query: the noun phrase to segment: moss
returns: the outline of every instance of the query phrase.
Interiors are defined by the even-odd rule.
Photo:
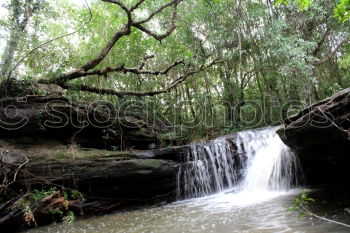
[[[140,163],[138,165],[142,167],[148,167],[157,168],[162,166],[163,162],[162,160],[152,159],[147,159],[145,160],[140,160]]]
[[[153,137],[152,131],[151,133],[150,130],[146,128],[140,128],[138,129],[134,129],[136,130],[129,131],[129,135],[136,136],[149,137]]]
[[[6,80],[0,83],[0,97],[12,97],[25,96],[25,95],[30,93],[31,91],[29,90],[31,85],[32,85],[32,81],[24,78],[25,79],[10,79],[8,83]]]
[[[32,162],[54,161],[63,162],[69,160],[95,160],[104,159],[119,160],[140,159],[144,159],[145,156],[127,151],[112,151],[92,149],[79,149],[66,147],[59,149],[53,149],[25,150]]]

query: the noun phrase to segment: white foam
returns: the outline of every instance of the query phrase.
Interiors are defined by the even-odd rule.
[[[222,192],[215,195],[210,196],[210,203],[218,207],[245,206],[266,201],[282,195],[290,194],[293,187],[297,185],[298,181],[299,166],[297,158],[291,150],[284,144],[276,133],[277,127],[271,127],[263,129],[239,132],[233,142],[238,146],[237,151],[233,151],[228,142],[224,139],[211,142],[212,144],[194,145],[187,158],[188,162],[188,166],[179,170],[178,177],[178,192],[188,198],[207,196],[216,192]],[[242,174],[241,180],[237,180],[238,169]]]

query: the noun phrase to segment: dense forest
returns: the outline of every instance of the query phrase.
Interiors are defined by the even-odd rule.
[[[232,0],[166,1],[85,1],[16,0],[4,2],[2,6],[1,23],[2,58],[1,67],[2,79],[8,80],[3,85],[3,95],[12,91],[19,95],[14,83],[26,86],[37,83],[27,90],[40,94],[47,92],[59,92],[73,99],[85,101],[105,100],[114,102],[119,106],[128,105],[162,120],[172,126],[171,133],[187,141],[198,138],[211,137],[245,128],[279,124],[285,117],[316,101],[329,96],[349,85],[349,1],[236,1]],[[55,83],[51,89],[42,86]]]
[[[348,232],[350,220],[349,180],[350,112],[350,0],[0,0],[0,232],[17,232],[40,226],[35,232],[187,232],[292,232]],[[298,214],[307,218],[301,220]]]

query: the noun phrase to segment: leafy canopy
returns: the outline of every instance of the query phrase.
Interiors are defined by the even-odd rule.
[[[341,23],[345,23],[349,21],[350,19],[350,0],[340,0],[339,2],[338,0],[334,9],[334,15],[338,20]],[[290,3],[291,2],[295,2],[297,3],[299,8],[303,10],[306,10],[312,3],[312,1],[310,0],[276,0],[275,5],[279,5],[282,4],[286,5]]]

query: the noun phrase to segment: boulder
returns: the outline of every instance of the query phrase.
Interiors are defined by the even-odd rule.
[[[277,131],[282,140],[298,155],[305,174],[306,179],[308,183],[317,185],[321,184],[338,183],[348,188],[349,181],[348,177],[349,173],[350,156],[349,152],[350,148],[350,139],[349,135],[350,129],[350,87],[335,94],[331,97],[312,105],[293,116],[285,120],[283,127]]]
[[[82,149],[63,147],[41,149],[35,148],[26,148],[24,152],[20,150],[12,151],[0,149],[0,166],[7,169],[5,174],[0,174],[0,179],[7,175],[7,180],[12,180],[13,174],[18,170],[16,180],[16,186],[29,190],[46,188],[54,184],[59,185],[78,190],[89,195],[101,197],[109,197],[125,199],[145,199],[167,194],[170,198],[176,187],[175,181],[177,162],[170,160],[148,158],[143,151],[126,151],[126,152],[91,149]],[[26,164],[20,169],[17,168],[22,164]]]

